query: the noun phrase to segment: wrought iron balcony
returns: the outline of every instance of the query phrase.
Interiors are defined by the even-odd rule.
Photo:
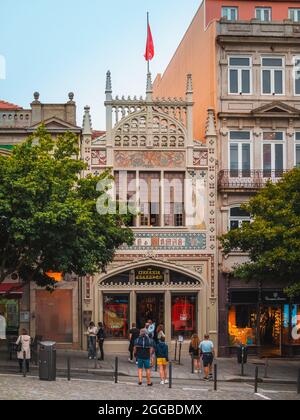
[[[232,191],[241,190],[257,190],[265,186],[268,181],[275,182],[281,179],[284,173],[288,172],[288,170],[258,170],[223,170],[219,172],[218,182],[218,186],[219,190],[234,190]]]

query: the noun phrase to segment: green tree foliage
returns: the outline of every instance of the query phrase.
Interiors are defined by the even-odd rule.
[[[83,179],[80,175],[86,164],[79,158],[78,137],[68,132],[54,140],[44,127],[41,127],[23,143],[17,146],[10,157],[0,156],[0,284],[10,274],[17,272],[24,282],[33,281],[42,286],[53,287],[55,283],[45,273],[50,271],[75,274],[81,276],[105,270],[106,265],[112,261],[117,248],[123,244],[132,244],[133,238],[132,231],[126,226],[126,217],[118,214],[99,215],[95,203],[105,195],[105,189],[101,191],[97,188],[98,182],[112,178],[107,172],[98,177],[89,176]]]
[[[226,255],[237,248],[249,254],[249,261],[234,268],[234,275],[245,280],[271,280],[284,286],[290,296],[300,295],[300,168],[296,168],[284,175],[278,183],[268,183],[247,205],[242,206],[253,216],[253,223],[249,224],[244,223],[242,228],[230,231],[222,237],[221,242]]]

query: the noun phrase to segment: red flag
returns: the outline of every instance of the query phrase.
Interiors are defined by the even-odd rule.
[[[150,25],[148,22],[148,31],[146,48],[145,57],[146,61],[151,61],[154,57],[155,52],[154,49],[154,44],[152,35]]]

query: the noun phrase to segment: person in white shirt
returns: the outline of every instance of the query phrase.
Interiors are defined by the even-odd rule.
[[[5,313],[0,313],[0,340],[6,340],[6,320],[4,314]]]
[[[22,372],[23,362],[25,357],[25,359],[27,372],[29,372],[29,364],[31,357],[31,347],[30,349],[31,342],[31,338],[28,334],[26,329],[22,329],[21,335],[18,338],[16,342],[17,346],[20,342],[21,344],[21,350],[17,353],[17,357],[18,359],[20,372]]]
[[[96,342],[97,334],[98,330],[93,321],[89,325],[87,332],[88,338],[88,356],[90,360],[92,359],[96,359]]]

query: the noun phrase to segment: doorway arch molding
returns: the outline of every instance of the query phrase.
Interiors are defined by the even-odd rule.
[[[114,268],[107,273],[101,274],[97,281],[98,287],[102,287],[103,285],[102,283],[111,278],[127,271],[134,270],[145,267],[150,266],[154,266],[158,268],[174,271],[191,278],[198,283],[198,287],[207,287],[207,282],[203,278],[200,273],[181,265],[159,260],[151,259],[142,259],[144,260],[137,261]]]

